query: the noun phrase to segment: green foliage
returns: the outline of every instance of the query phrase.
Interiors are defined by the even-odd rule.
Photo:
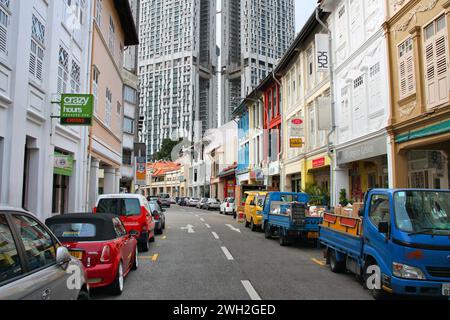
[[[347,199],[346,190],[347,189],[341,189],[340,191],[339,202],[341,205],[345,207],[346,206],[349,204],[349,200]]]
[[[161,147],[160,151],[155,154],[154,159],[156,161],[172,161],[171,156],[172,150],[183,140],[181,139],[178,141],[173,141],[170,139],[164,139]]]
[[[330,201],[330,198],[328,192],[315,184],[307,184],[305,189],[305,193],[307,193],[310,197],[310,205],[321,206],[328,205]]]

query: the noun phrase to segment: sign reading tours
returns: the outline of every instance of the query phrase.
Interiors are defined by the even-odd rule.
[[[88,94],[61,94],[61,109],[60,120],[62,125],[79,126],[92,126],[93,106],[93,96]]]

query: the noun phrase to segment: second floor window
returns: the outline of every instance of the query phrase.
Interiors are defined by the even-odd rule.
[[[71,87],[72,93],[80,93],[81,71],[80,65],[77,62],[73,61],[72,60],[71,75]]]
[[[449,54],[448,43],[448,29],[446,25],[446,15],[442,15],[424,28],[424,54],[426,94],[427,98],[427,106],[431,108],[446,102],[448,101],[449,84],[448,83],[448,58]]]
[[[398,49],[399,69],[400,98],[404,98],[414,93],[416,89],[414,70],[413,41],[411,37],[399,45]]]
[[[105,112],[105,122],[108,127],[111,127],[112,123],[112,93],[107,87],[106,91],[106,95]]]
[[[110,17],[109,30],[109,47],[110,51],[114,56],[115,50],[115,27],[114,22],[112,17]]]
[[[0,53],[4,55],[8,55],[8,30],[10,18],[9,9],[9,0],[0,0]]]
[[[33,13],[32,18],[32,34],[31,41],[30,56],[29,69],[30,73],[34,79],[40,82],[43,80],[43,73],[44,55],[45,51],[44,47],[45,39],[45,26]]]
[[[59,94],[67,93],[67,83],[69,75],[69,55],[67,51],[61,45],[59,48],[59,54],[58,73],[57,90]]]

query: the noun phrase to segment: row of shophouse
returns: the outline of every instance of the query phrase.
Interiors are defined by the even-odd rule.
[[[138,127],[139,115],[137,108],[136,46],[138,42],[138,35],[135,23],[138,13],[138,1],[106,0],[60,0],[56,1],[38,0],[16,1],[0,0],[0,203],[29,210],[43,220],[53,214],[88,211],[93,205],[98,194],[119,192],[120,187],[132,189],[134,144]],[[91,127],[61,125],[59,118],[61,94],[92,94],[95,102]]]
[[[183,181],[176,196],[189,196],[234,197],[241,200],[245,191],[257,190],[305,191],[324,198],[324,202],[335,205],[345,196],[349,200],[360,201],[369,188],[449,188],[450,122],[450,77],[449,66],[450,0],[365,1],[361,0],[321,0],[321,10],[311,16],[274,71],[251,92],[234,112],[235,120],[214,131],[224,138],[205,148],[201,161],[186,165],[178,174]],[[318,72],[315,36],[320,34],[331,34],[332,72]]]

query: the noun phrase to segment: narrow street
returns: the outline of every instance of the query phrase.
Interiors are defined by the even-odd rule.
[[[125,281],[125,292],[119,297],[114,297],[104,290],[92,291],[92,299],[181,300],[244,300],[260,298],[264,300],[296,300],[339,299],[350,300],[371,299],[370,295],[352,275],[334,274],[324,264],[321,250],[311,247],[281,247],[277,240],[266,240],[263,233],[255,233],[245,228],[243,224],[235,222],[231,216],[224,216],[216,212],[209,212],[192,208],[174,206],[166,211],[167,227],[164,234],[158,237],[149,252],[140,254],[139,269],[128,276]]]

